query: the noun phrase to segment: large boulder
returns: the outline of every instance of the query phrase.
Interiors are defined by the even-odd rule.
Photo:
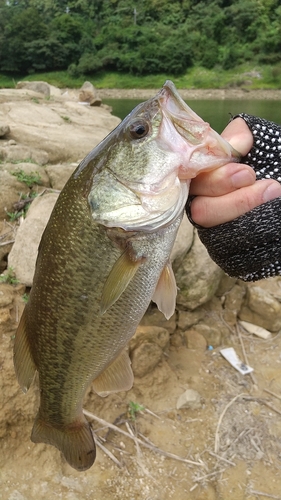
[[[92,106],[100,106],[102,101],[101,100],[96,89],[92,84],[91,82],[86,81],[82,86],[79,93],[79,101]]]
[[[278,332],[281,328],[281,303],[279,298],[275,298],[273,294],[265,290],[259,286],[251,286],[247,288],[246,300],[241,309],[239,316],[241,320],[255,324],[273,332]]]
[[[74,162],[80,160],[100,142],[110,131],[118,125],[120,119],[111,115],[104,107],[83,106],[77,101],[57,96],[47,101],[41,94],[37,93],[25,96],[19,94],[18,99],[14,99],[13,94],[6,93],[0,89],[0,122],[4,122],[10,129],[9,138],[17,142],[12,148],[7,144],[5,149],[0,151],[1,159],[14,160],[22,160],[30,157],[38,163],[46,163],[46,161],[37,161],[32,151],[43,151],[49,163]],[[19,146],[28,149],[16,151]]]
[[[40,93],[47,97],[51,96],[50,95],[50,88],[49,84],[43,81],[31,81],[33,82],[27,81],[19,81],[16,86],[17,89],[25,89],[32,90],[36,92]]]
[[[8,258],[8,265],[12,267],[18,280],[22,283],[28,286],[32,286],[38,249],[42,234],[48,221],[55,203],[59,194],[55,193],[48,193],[44,195],[36,198],[28,211],[26,218],[20,226],[17,232],[16,239]]]
[[[175,275],[177,284],[179,288],[177,299],[177,303],[184,308],[192,310],[207,302],[212,298],[216,291],[223,273],[221,269],[212,261],[205,247],[204,247],[196,233],[191,250],[185,256],[181,265],[176,271]]]

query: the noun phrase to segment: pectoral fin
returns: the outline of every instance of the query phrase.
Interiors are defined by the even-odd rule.
[[[126,391],[132,388],[134,378],[133,373],[131,367],[131,362],[127,351],[125,349],[93,382],[93,388],[97,394],[103,397],[107,396],[107,395],[112,392]]]
[[[113,267],[105,283],[102,294],[100,308],[101,314],[104,314],[108,308],[112,306],[119,298],[126,288],[134,276],[140,265],[143,259],[141,259],[134,261],[131,260],[129,255],[126,250],[119,258]]]
[[[173,270],[171,264],[167,263],[163,270],[161,274],[154,293],[152,299],[156,303],[158,308],[165,316],[168,320],[172,316],[175,310],[176,303],[177,289],[176,282]]]
[[[26,318],[26,309],[22,313],[21,319],[16,332],[14,348],[14,365],[17,378],[23,392],[27,392],[31,384],[35,374],[36,368],[30,349],[30,347],[27,335]]]

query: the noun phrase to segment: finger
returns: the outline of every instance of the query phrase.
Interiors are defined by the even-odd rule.
[[[242,188],[228,194],[222,196],[216,197],[199,196],[194,199],[191,204],[191,216],[194,222],[204,227],[210,227],[228,222],[245,213],[255,207],[280,196],[281,196],[281,186],[277,181],[267,180],[259,180],[250,186]]]
[[[236,189],[248,186],[254,183],[256,178],[254,170],[247,165],[232,163],[229,164],[209,172],[203,173],[192,180],[190,187],[190,194],[194,195],[209,196],[221,196],[231,192]]]
[[[246,123],[242,118],[238,117],[229,123],[224,130],[221,135],[224,139],[228,141],[238,152],[244,156],[249,152],[253,145],[253,137],[251,132]]]

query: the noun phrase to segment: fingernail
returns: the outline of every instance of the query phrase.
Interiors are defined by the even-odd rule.
[[[271,183],[264,192],[262,197],[264,202],[266,202],[274,199],[281,196],[281,185],[277,183]]]
[[[247,169],[243,169],[233,174],[231,178],[232,184],[234,188],[239,188],[244,187],[250,185],[255,181],[255,177],[254,172]]]

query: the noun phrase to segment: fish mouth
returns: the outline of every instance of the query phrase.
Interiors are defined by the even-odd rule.
[[[200,172],[207,171],[220,166],[226,163],[232,161],[236,162],[240,160],[241,156],[230,144],[211,128],[209,124],[200,118],[186,103],[181,97],[172,81],[167,80],[158,94],[158,100],[163,112],[162,129],[169,126],[170,122],[174,128],[173,132],[170,125],[169,134],[174,137],[171,142],[178,147],[179,143],[185,157],[183,164],[179,170],[179,179],[190,179],[196,176]],[[200,161],[203,156],[208,159],[208,165],[200,165]],[[180,137],[182,141],[180,144]]]

